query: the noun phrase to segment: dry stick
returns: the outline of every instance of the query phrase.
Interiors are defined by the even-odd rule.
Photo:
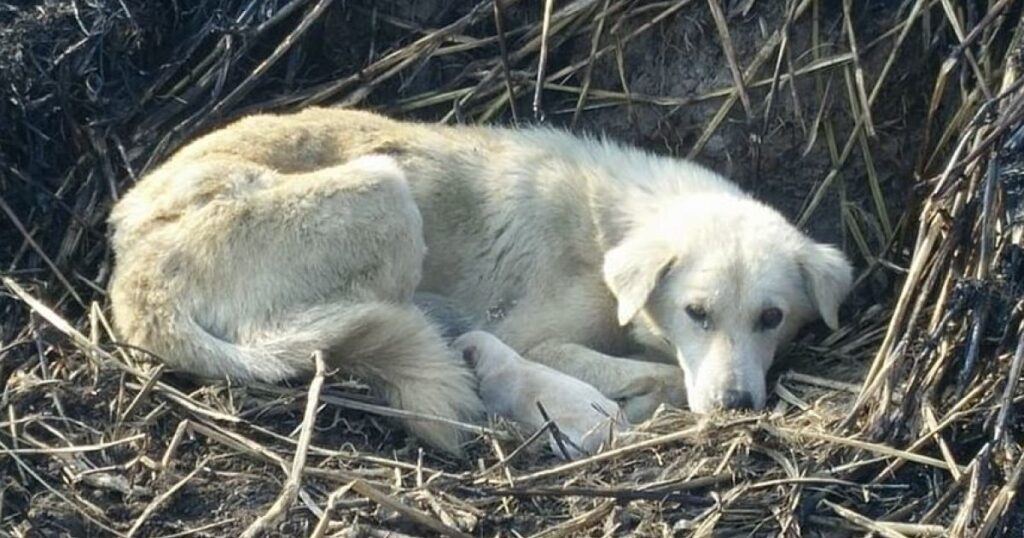
[[[89,353],[101,358],[105,363],[144,381],[150,379],[145,374],[118,360],[110,353],[100,347],[76,329],[66,320],[29,293],[10,277],[0,277],[0,281],[20,299],[28,305],[30,309],[71,339],[73,343]],[[162,382],[157,382],[156,387],[157,391],[197,414],[206,416],[213,419],[228,422],[240,422],[238,418],[215,410],[192,400],[180,391]]]
[[[289,466],[285,459],[266,447],[246,437],[234,432],[219,429],[195,420],[187,425],[188,430],[198,433],[227,446],[248,454],[266,462],[271,463],[287,471]],[[329,480],[348,482],[359,478],[359,476],[349,471],[324,469],[315,467],[304,468],[306,474]]]
[[[522,443],[518,446],[506,457],[477,473],[479,477],[473,482],[479,484],[487,481],[486,476],[499,467],[503,469],[510,484],[512,479],[507,466],[509,462],[531,445],[551,428],[552,420],[544,423],[541,427],[534,432]]]
[[[290,472],[280,495],[267,512],[255,520],[242,534],[242,538],[251,538],[258,535],[267,528],[275,526],[283,517],[289,508],[294,502],[301,486],[301,479],[319,405],[320,392],[324,381],[326,368],[324,364],[323,353],[319,350],[314,352],[315,373],[310,385],[305,412]]]
[[[877,391],[885,377],[883,373],[894,364],[894,359],[891,355],[898,328],[902,325],[911,294],[927,264],[927,260],[936,239],[944,225],[941,221],[935,220],[941,213],[935,209],[937,195],[945,190],[947,183],[953,178],[953,173],[972,157],[961,160],[961,156],[971,141],[976,139],[968,133],[963,136],[949,159],[946,167],[936,183],[933,196],[926,201],[921,211],[922,218],[919,227],[917,243],[915,247],[911,267],[892,315],[886,335],[865,378],[864,387],[840,427],[846,428],[850,426],[870,397]],[[1015,82],[993,100],[987,101],[977,110],[970,125],[977,125],[984,116],[988,109],[1017,89],[1024,79]],[[978,147],[969,155],[979,155],[983,148]],[[991,141],[995,137],[991,135],[986,140]]]
[[[357,524],[350,529],[346,529],[334,535],[336,537],[347,538],[351,537],[366,538],[421,538],[423,537],[408,534],[388,529],[373,527],[361,524]]]
[[[853,393],[855,394],[859,392],[862,387],[858,384],[848,383],[806,374],[794,371],[788,371],[779,376],[783,379],[792,381],[808,385],[816,386]]]
[[[563,458],[567,460],[571,459],[567,450],[565,443],[566,439],[557,425],[549,416],[541,402],[537,400],[536,405],[542,418],[548,426],[550,433],[556,444]],[[578,450],[579,450],[579,447],[573,446]]]
[[[614,506],[616,501],[609,499],[598,504],[595,508],[557,525],[539,532],[531,536],[531,538],[539,538],[553,536],[563,536],[583,529],[606,515]]]
[[[234,32],[224,32],[211,53],[201,60],[193,63],[192,71],[184,76],[168,91],[159,93],[177,96],[189,84],[193,84],[194,95],[206,90],[214,76],[214,71],[209,69],[230,45],[230,41],[234,36]],[[260,42],[260,36],[290,16],[309,0],[293,0],[278,10],[270,17],[246,35],[247,39],[243,41],[242,46],[234,50],[235,58],[240,57],[254,45]],[[143,110],[146,103],[155,96],[158,92],[178,70],[172,68],[157,78],[156,82],[148,87],[139,102],[139,111]],[[204,40],[202,38],[218,25],[216,16],[211,18],[198,33],[199,38],[193,40],[188,49],[176,56],[187,60]],[[190,104],[189,100],[173,99],[171,113],[164,118],[144,126],[138,132],[143,133],[152,131],[168,117],[174,116]],[[263,3],[258,0],[251,0],[248,6],[241,11],[241,16],[232,22],[238,26],[243,26],[249,22],[242,18],[251,19],[257,5]],[[196,74],[203,72],[201,78]]]
[[[792,484],[793,488],[780,488],[786,490],[785,496],[792,500],[784,505],[788,510],[782,514],[776,514],[776,519],[780,520],[780,536],[787,536],[786,531],[797,518],[796,511],[801,504],[806,484],[812,484],[816,482],[834,484],[826,487],[826,491],[844,485],[845,481],[829,478],[819,479],[802,476],[802,472],[794,461],[785,457],[782,453],[767,447],[752,447],[752,450],[764,453],[777,462],[787,475],[785,479],[767,480],[749,485],[747,491],[763,488],[773,488],[777,485],[787,485]]]
[[[156,384],[160,379],[166,367],[162,362],[154,369],[135,396],[118,418],[117,424],[119,425],[125,421],[133,413],[135,409],[150,393]]]
[[[563,5],[561,9],[551,12],[550,27],[548,31],[549,36],[555,36],[566,28],[571,28],[569,35],[574,35],[575,28],[571,25],[588,13],[592,6],[596,5],[597,0],[581,0]],[[510,56],[513,62],[519,61],[525,58],[535,51],[540,53],[543,45],[543,26],[539,31],[534,24],[530,24],[523,40],[526,43]],[[491,76],[494,70],[493,66],[486,76]]]
[[[852,152],[858,139],[857,135],[864,126],[867,119],[863,110],[858,115],[849,137],[841,152],[837,162],[818,186],[802,210],[797,222],[797,226],[804,226],[823,199],[825,192],[837,178],[840,170]],[[917,0],[908,16],[902,23],[902,28],[884,65],[876,80],[868,99],[868,110],[874,104],[889,73],[895,63],[896,57],[911,29],[915,20],[928,0]]]
[[[966,59],[968,64],[973,71],[975,76],[976,82],[987,100],[993,97],[984,76],[972,52],[969,48],[962,48],[966,38],[962,25],[956,15],[954,7],[949,0],[940,0],[943,10],[956,38],[960,43],[960,47],[958,47],[954,54],[958,55],[962,53]]]
[[[636,451],[686,439],[690,439],[700,436],[705,429],[703,426],[697,425],[681,431],[662,435],[632,444],[603,452],[592,456],[526,475],[516,477],[516,481],[521,484],[526,482],[557,475],[595,463],[615,458]],[[739,419],[718,427],[722,430],[740,425],[753,423],[759,420],[756,416]]]
[[[945,461],[898,449],[885,445],[836,436],[824,433],[801,429],[773,426],[766,424],[758,425],[763,430],[781,439],[791,436],[808,438],[864,450],[875,453],[892,457],[900,458],[949,471],[951,466]],[[960,466],[959,470],[963,472],[964,468]]]
[[[727,86],[695,96],[681,97],[654,95],[631,92],[628,95],[624,92],[600,89],[586,89],[589,96],[600,99],[619,100],[665,107],[679,107],[691,105],[711,100],[731,97],[734,91],[733,86]],[[812,62],[792,73],[780,74],[777,82],[787,82],[801,76],[844,65],[852,60],[852,55],[845,53]],[[545,89],[580,95],[584,93],[585,88],[549,82],[555,78],[553,74],[545,85]],[[748,88],[758,88],[771,85],[775,82],[775,78],[765,78],[747,84]],[[433,105],[432,98],[413,98],[423,100],[425,106]],[[397,102],[404,106],[410,106],[411,99]],[[457,90],[449,93],[461,92],[465,90]],[[410,110],[408,107],[399,110]]]
[[[1018,344],[1013,357],[1002,396],[1000,400],[1000,409],[993,428],[993,442],[997,445],[1003,441],[1006,434],[1006,425],[1012,409],[1013,399],[1021,376],[1022,366],[1024,366],[1024,320],[1018,330],[1019,334]]]
[[[166,91],[159,93],[175,96],[155,110],[149,110],[139,123],[132,138],[133,142],[139,142],[143,137],[162,130],[169,131],[156,144],[151,154],[143,164],[143,170],[149,169],[163,154],[164,148],[171,142],[171,138],[185,129],[198,116],[194,114],[185,121],[176,123],[167,129],[166,123],[196,103],[199,98],[205,96],[213,83],[212,96],[219,96],[222,89],[227,70],[233,61],[243,55],[257,42],[256,35],[251,35],[236,48],[232,45],[238,38],[237,32],[223,32],[210,52],[200,60],[191,63],[191,69]],[[240,26],[246,26],[252,17],[257,0],[250,0],[246,6],[239,10],[239,15],[231,23]],[[143,102],[152,98],[168,80],[169,76],[158,80],[143,94]],[[197,33],[200,37],[192,42],[196,45],[201,43],[215,25],[209,24]],[[280,11],[289,11],[291,7],[305,2],[305,0],[296,0]],[[197,49],[194,45],[183,53],[187,59]],[[210,102],[198,107],[204,112],[214,103]]]
[[[922,219],[922,225],[928,223],[930,236],[926,255],[916,251],[915,256],[919,255],[926,256],[920,266],[926,277],[921,281],[920,275],[915,275],[912,270],[918,262],[916,256],[912,262],[911,269],[897,302],[881,345],[875,355],[878,362],[874,362],[866,378],[865,386],[867,391],[877,391],[884,388],[885,393],[879,400],[879,405],[876,409],[876,416],[885,413],[891,402],[888,393],[891,389],[891,378],[885,375],[898,359],[904,355],[914,328],[923,311],[937,280],[944,273],[933,269],[943,264],[952,248],[950,235],[944,233],[945,221]],[[907,333],[894,345],[896,333],[888,332],[901,325]],[[917,294],[908,318],[906,314],[912,295],[910,290]],[[937,248],[933,246],[934,238],[942,235],[942,239]],[[851,411],[843,425],[848,425],[854,416]],[[927,208],[932,202],[928,200],[924,214],[930,214]],[[874,377],[874,372],[878,372],[878,376]]]
[[[635,122],[635,113],[626,71],[625,62],[623,51],[624,49],[617,37],[613,32],[612,36],[615,43],[615,63],[620,85],[625,96],[626,114],[628,121]]]
[[[545,0],[542,25],[541,42],[536,80],[532,106],[533,110],[534,118],[537,122],[543,121],[544,117],[542,106],[543,83],[545,80],[548,52],[548,42],[552,10],[553,8],[553,0]]]
[[[775,394],[778,395],[781,401],[797,407],[802,412],[813,413],[809,404],[801,399],[795,394],[787,388],[780,382],[775,384],[774,389]]]
[[[161,395],[195,414],[220,422],[231,423],[239,423],[243,421],[237,416],[218,411],[196,401],[186,394],[174,387],[162,382],[157,382],[154,390]],[[147,379],[145,375],[130,368],[124,367],[125,370],[143,380]],[[133,383],[126,383],[127,387],[141,389],[141,385]]]
[[[273,52],[250,73],[241,83],[210,110],[209,117],[217,117],[232,105],[247,95],[258,80],[287,52],[331,4],[334,0],[320,0],[303,18],[299,23],[278,45]]]
[[[972,462],[979,464],[973,468],[973,472],[964,474],[968,481],[967,492],[959,504],[957,512],[950,525],[950,536],[966,536],[966,530],[969,524],[974,521],[977,515],[977,502],[979,498],[985,491],[990,469],[992,445],[987,441]]]
[[[446,38],[477,22],[488,12],[493,0],[483,0],[477,4],[465,15],[452,23],[418,39],[406,46],[392,52],[356,73],[342,79],[313,87],[304,92],[271,102],[275,107],[296,104],[303,106],[319,104],[324,102],[358,82],[371,79],[377,84],[383,82],[381,73],[387,73],[388,78],[395,74],[391,69],[411,56],[418,56],[428,51],[436,49],[437,45]]]
[[[400,470],[413,471],[427,471],[433,475],[452,479],[463,478],[462,474],[453,474],[431,468],[425,468],[420,464],[415,464],[359,453],[324,448],[311,443],[308,449],[310,454],[323,457],[345,459],[371,463]],[[255,431],[286,443],[297,444],[297,441],[289,437],[251,423],[247,425]],[[322,395],[321,402],[326,403]]]
[[[160,462],[160,467],[165,470],[170,467],[172,459],[190,427],[190,422],[187,418],[180,422],[176,428]]]
[[[885,201],[874,158],[870,150],[868,136],[864,131],[858,134],[862,156],[868,177],[868,182],[877,219],[881,227],[883,241],[885,245],[879,252],[878,258],[889,250],[889,244],[894,236],[894,231]]]
[[[552,81],[560,80],[576,72],[612,51],[618,46],[623,46],[632,39],[652,28],[660,22],[678,11],[693,0],[679,0],[669,7],[660,12],[650,20],[640,26],[623,38],[619,39],[615,45],[605,46],[585,60],[576,62],[546,77],[545,89],[549,89]],[[481,90],[483,82],[491,79],[496,71],[492,69],[485,77],[460,100],[460,104],[464,102]],[[513,54],[513,60],[520,59],[539,45],[535,39]],[[501,98],[494,102],[485,114],[478,119],[483,122],[499,109],[503,102]],[[600,21],[606,19],[607,12],[598,15]],[[576,15],[580,10],[574,10],[569,15]],[[572,21],[565,19],[565,25]]]
[[[148,158],[143,164],[143,171],[149,170],[156,165],[159,159],[163,158],[174,143],[183,140],[188,133],[194,130],[206,121],[210,110],[215,104],[215,99],[220,96],[227,81],[230,70],[234,61],[242,57],[256,39],[240,40],[242,44],[236,49],[231,44],[239,37],[234,33],[228,33],[223,39],[224,58],[210,68],[197,85],[190,87],[182,97],[171,101],[171,106],[178,107],[158,122],[149,122],[155,124],[147,128],[136,129],[137,133],[158,132],[162,130],[166,132],[155,144]],[[168,128],[163,126],[164,122],[175,116],[179,112],[187,111],[187,107],[197,101],[199,93],[207,91],[211,94],[212,98],[200,106],[197,110],[180,121],[175,122]],[[210,80],[214,80],[212,89],[207,88]],[[136,136],[136,141],[141,137]]]
[[[591,46],[589,54],[590,62],[588,62],[585,68],[581,88],[570,124],[570,129],[574,129],[584,106],[592,81],[592,77],[596,54],[600,45],[601,36],[603,35],[605,23],[608,17],[607,15],[610,3],[610,0],[604,0],[601,10],[601,15],[598,16],[597,25],[593,32],[591,39]]]
[[[435,422],[451,426],[461,430],[481,435],[490,435],[503,440],[508,439],[509,435],[505,432],[489,428],[429,414],[410,411],[365,402],[349,398],[329,395],[323,395],[320,399],[323,403],[341,407],[394,418]],[[271,394],[284,395],[294,395],[295,390],[273,385],[254,383],[249,386]]]
[[[957,469],[959,466],[954,455],[948,444],[940,434],[936,433],[932,437],[938,446],[943,457],[947,463],[951,466],[950,470],[953,478],[958,479],[961,473]],[[933,430],[937,430],[938,424],[935,411],[930,403],[925,402],[921,409],[921,417],[927,427]]]
[[[719,0],[708,0],[708,5],[717,30],[722,47],[726,57],[727,63],[733,79],[736,91],[740,99],[748,119],[752,120],[754,114],[750,98],[746,89],[743,75],[738,64],[735,50],[731,38],[727,22]]]
[[[202,536],[215,536],[218,534],[201,534],[221,526],[229,525],[235,522],[237,518],[230,517],[225,519],[196,527],[190,528],[176,533],[161,535],[160,538],[178,538],[186,536],[198,534]]]
[[[309,538],[321,538],[326,532],[331,520],[329,516],[334,509],[339,499],[352,489],[354,482],[349,483],[339,487],[330,494],[323,510],[323,513]]]
[[[924,525],[904,524],[873,520],[854,511],[826,500],[821,501],[843,518],[858,526],[887,538],[908,538],[911,534],[919,536],[946,536],[946,529],[938,525]]]
[[[159,508],[171,498],[197,474],[205,468],[205,460],[199,463],[194,470],[173,485],[166,491],[154,498],[145,508],[129,529],[126,537],[131,538],[136,535],[142,526],[156,511]]]
[[[977,257],[977,265],[975,278],[983,282],[988,280],[991,261],[994,223],[993,206],[995,191],[995,184],[999,175],[998,168],[998,158],[993,155],[988,164],[982,199],[980,248]],[[975,305],[971,323],[968,343],[956,388],[956,398],[961,397],[974,371],[974,367],[980,353],[981,339],[987,324],[992,300],[990,293],[984,290],[979,304]]]
[[[66,289],[71,297],[82,307],[86,308],[86,302],[77,293],[74,288],[42,248],[36,242],[17,216],[6,202],[2,196],[0,196],[0,208],[11,221],[22,236],[27,244],[39,255],[42,260]],[[9,279],[4,276],[5,284]]]
[[[512,74],[508,54],[507,42],[505,35],[503,19],[503,0],[494,0],[494,18],[495,26],[499,47],[501,64],[504,76],[505,85],[508,97],[509,106],[512,116],[513,122],[517,124],[519,120],[515,104],[515,94],[512,82]]]
[[[469,535],[446,525],[426,513],[411,507],[397,499],[378,490],[359,478],[351,483],[352,489],[370,500],[404,515],[414,522],[446,536],[453,536],[459,538],[474,538]]]
[[[953,180],[954,173],[972,163],[974,158],[987,149],[987,144],[977,142],[976,138],[981,136],[979,133],[992,107],[999,103],[1018,90],[1024,82],[1024,77],[1016,81],[1004,92],[992,99],[984,102],[975,110],[952,156],[947,160],[947,165],[937,179],[930,180],[936,185],[933,189],[933,196],[938,196],[946,192],[946,189]],[[989,143],[1002,134],[1002,130],[996,128],[988,130],[991,134],[984,140]],[[974,149],[968,156],[961,159],[960,155],[965,151],[970,142]],[[1017,96],[1018,101],[1022,96]]]
[[[854,75],[857,97],[865,118],[865,123],[864,130],[869,137],[874,137],[875,133],[874,124],[871,113],[871,109],[868,99],[863,67],[860,62],[860,55],[858,48],[852,20],[852,0],[843,0],[842,4],[844,25],[848,39],[850,50],[854,58]]]
[[[991,535],[996,527],[1005,516],[1008,509],[1020,494],[1020,488],[1024,474],[1024,453],[1019,458],[1009,478],[991,503],[975,536],[983,538]]]
[[[688,153],[687,157],[693,159],[699,154],[728,114],[740,96],[738,87],[733,87],[729,95],[708,124],[697,141]],[[781,30],[776,30],[758,51],[753,59],[742,74],[742,79],[745,80],[753,78],[764,62],[768,60],[772,52],[782,42],[783,36]],[[811,0],[803,0],[795,10],[793,20],[798,20],[811,4]]]
[[[155,79],[153,83],[149,84],[138,99],[136,112],[143,110],[150,101],[158,92],[174,75],[178,74],[180,68],[185,65],[187,61],[205,40],[205,39],[217,25],[217,18],[211,16],[196,33],[194,32],[188,46],[183,50],[176,50],[175,55],[178,59],[170,69],[162,69]],[[208,61],[212,61],[220,51],[222,46],[219,42],[205,59],[198,62],[190,62],[194,73],[203,67]],[[186,75],[179,82],[177,86],[181,87],[181,81],[192,80],[194,76]],[[126,163],[129,159],[124,159]],[[301,3],[297,0],[296,4]]]
[[[956,65],[956,60],[951,57],[945,60],[941,66],[933,84],[928,110],[923,123],[923,131],[916,164],[914,169],[919,176],[925,175],[938,151],[944,146],[948,140],[947,134],[950,128],[959,124],[958,120],[961,113],[965,112],[965,108],[973,102],[970,92],[966,98],[961,100],[961,107],[946,124],[946,129],[935,145],[931,146],[932,125],[938,113],[949,77]],[[933,147],[933,154],[929,157],[927,151],[929,147]]]
[[[588,58],[574,63],[550,75],[547,80],[551,81],[558,80],[566,77],[584,67],[591,62],[602,57],[608,53],[614,51],[617,46],[624,46],[633,39],[649,30],[664,20],[673,15],[689,4],[693,0],[679,0],[659,13],[624,37],[618,40],[617,44],[609,45],[602,48],[595,54]]]
[[[540,488],[499,488],[484,491],[488,494],[502,496],[526,498],[539,497],[555,497],[608,498],[620,501],[645,500],[682,502],[693,505],[708,505],[714,503],[708,497],[686,494],[676,487],[651,490],[639,490],[633,487],[609,488],[563,487]],[[717,476],[723,476],[727,479],[732,477],[731,473]]]
[[[473,87],[465,89],[464,93],[452,104],[452,109],[441,119],[441,123],[449,122],[451,118],[461,113],[462,108],[472,99],[479,95],[487,95],[494,92],[493,88],[488,87],[489,83],[497,78],[499,71],[498,67],[492,65]],[[551,27],[548,31],[549,35],[557,32],[571,23],[574,17],[578,17],[583,9],[570,9],[577,4],[573,4],[553,14]],[[516,62],[528,56],[533,50],[539,50],[542,44],[538,36],[532,36],[527,43],[508,57],[511,62]],[[495,99],[493,105],[485,113],[483,117],[477,117],[477,122],[484,122],[497,112],[500,107],[509,96],[505,94]],[[569,11],[562,16],[564,11]],[[585,4],[594,0],[588,0]]]
[[[801,226],[806,224],[811,215],[821,202],[827,189],[839,175],[840,170],[849,158],[856,144],[857,134],[864,125],[866,118],[863,111],[858,115],[838,161],[828,172],[804,207],[797,222]],[[873,106],[882,90],[882,86],[896,62],[896,55],[909,33],[914,21],[922,11],[925,3],[931,0],[917,0],[906,17],[901,24],[902,28],[880,74],[867,98],[868,109]]]
[[[61,447],[39,448],[0,448],[0,455],[7,454],[24,454],[28,455],[41,454],[62,454],[88,452],[104,450],[108,448],[134,442],[147,437],[145,433],[140,433],[118,440],[92,444]]]
[[[964,169],[971,165],[989,151],[994,143],[1005,135],[1007,131],[1017,126],[1024,116],[1024,94],[1018,94],[1015,99],[1006,109],[1010,112],[1003,113],[981,142],[977,143],[971,153],[961,162],[957,164],[956,169]],[[999,100],[1018,91],[1024,83],[1024,77],[1015,81],[1012,87],[995,99]]]
[[[894,346],[897,333],[902,324],[911,300],[911,293],[927,267],[927,263],[939,234],[938,226],[934,226],[928,219],[923,219],[920,223],[917,242],[909,271],[891,317],[886,334],[866,376],[860,392],[840,427],[845,428],[850,426],[868,400],[880,386],[885,377],[882,373],[890,367],[895,360],[894,356],[897,350]],[[922,215],[930,215],[931,200],[926,203]]]
[[[149,491],[143,486],[129,484],[120,476],[115,476],[103,468],[97,469],[94,464],[82,454],[54,451],[47,455],[60,462],[63,474],[68,484],[75,485],[81,482],[95,488],[105,489],[128,495]],[[21,440],[38,448],[48,449],[52,447],[23,430],[20,432]],[[54,436],[66,442],[70,442],[64,432],[57,429],[43,421],[38,424]]]
[[[495,439],[491,438],[490,441],[491,446],[499,462],[507,459],[502,448],[500,443]],[[507,466],[503,466],[503,471],[509,487],[516,487],[510,470]],[[507,512],[508,511],[507,500],[503,499],[503,504]],[[422,488],[422,481],[418,481],[417,488]]]
[[[334,106],[345,108],[355,107],[366,99],[379,85],[406,70],[408,67],[418,63],[424,58],[428,58],[439,48],[439,43],[432,43],[417,54],[411,55],[404,59],[396,65],[373,79],[356,88],[343,99],[335,103]]]
[[[957,53],[961,52],[971,45],[981,34],[1009,4],[1016,0],[999,0],[996,4],[990,7],[987,11],[985,15],[964,39],[957,48]]]
[[[929,430],[919,436],[920,437],[908,446],[905,450],[911,452],[918,450],[934,437],[939,436],[939,433],[951,424],[960,416],[961,407],[966,405],[968,400],[982,393],[986,389],[986,385],[980,383],[967,395],[955,404],[946,414],[941,421],[937,423],[933,426],[929,426]],[[900,468],[907,460],[894,460],[877,474],[868,484],[877,484]]]
[[[765,140],[768,134],[769,126],[769,119],[774,109],[777,91],[781,80],[783,59],[785,58],[789,73],[792,74],[795,70],[791,60],[790,47],[790,33],[796,4],[795,0],[786,0],[786,15],[781,28],[782,39],[778,48],[778,52],[772,74],[771,81],[764,100],[764,111],[762,115],[761,129],[759,135],[759,140]],[[795,84],[789,84],[792,95],[796,114],[802,128],[807,129],[799,110],[803,107],[800,106]],[[756,162],[756,166],[760,167],[760,156],[758,155]],[[757,148],[760,154],[760,144]]]
[[[99,518],[104,518],[103,513],[94,506],[77,502],[77,499],[70,498],[53,486],[48,483],[28,464],[17,453],[11,453],[9,448],[0,439],[0,451],[5,451],[11,455],[20,470],[24,471],[55,496],[63,501],[90,522],[114,536],[125,536]],[[91,514],[92,510],[97,511]]]
[[[698,538],[710,537],[715,535],[715,528],[724,514],[734,502],[743,496],[746,491],[746,484],[740,484],[720,496],[717,504],[706,509],[702,515],[698,516],[695,520],[702,520],[692,535]]]

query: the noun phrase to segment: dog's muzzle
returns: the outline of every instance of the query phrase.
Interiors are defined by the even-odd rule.
[[[714,399],[714,406],[719,409],[726,410],[748,411],[754,409],[754,399],[752,394],[746,391],[732,390],[726,390],[719,396]]]

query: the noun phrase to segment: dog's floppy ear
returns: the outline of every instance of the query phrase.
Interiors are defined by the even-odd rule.
[[[838,308],[850,290],[852,283],[852,267],[842,252],[832,246],[809,241],[798,254],[798,263],[805,286],[812,303],[828,326],[834,330],[838,328]]]
[[[627,325],[645,305],[651,293],[674,259],[672,250],[657,242],[640,238],[625,239],[626,240],[606,253],[603,264],[603,274],[605,282],[616,298],[618,305],[617,314],[619,325]]]

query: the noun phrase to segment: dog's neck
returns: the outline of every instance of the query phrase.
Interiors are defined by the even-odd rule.
[[[525,152],[519,157],[530,160],[529,166],[536,166],[538,153],[544,155],[547,163],[554,171],[553,176],[565,181],[571,193],[584,193],[594,242],[601,256],[618,244],[634,229],[641,226],[668,208],[675,207],[682,196],[688,198],[705,193],[727,193],[746,196],[738,186],[719,175],[695,163],[679,158],[652,156],[649,152],[603,138],[583,137],[583,144],[579,137],[557,129],[535,128],[517,132],[518,143],[527,142],[535,151]],[[506,131],[489,129],[481,132],[489,136],[501,137]]]
[[[622,241],[631,231],[640,227],[670,208],[678,206],[679,199],[726,192],[746,196],[738,186],[715,173],[689,161],[667,157],[650,158],[648,154],[639,149],[627,147],[605,141],[593,141],[588,150],[594,153],[588,161],[585,172],[581,170],[596,241],[602,255]]]

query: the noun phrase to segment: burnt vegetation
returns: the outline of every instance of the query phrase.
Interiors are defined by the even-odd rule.
[[[852,0],[481,1],[207,0],[180,2],[44,0],[0,4],[0,535],[299,535],[382,536],[389,532],[467,536],[730,535],[1019,536],[1024,530],[1019,492],[1024,471],[1021,370],[1024,362],[1024,101],[1022,1]],[[355,381],[318,376],[313,383],[282,386],[199,385],[165,370],[143,352],[116,343],[107,321],[104,290],[112,262],[104,223],[110,207],[137,179],[190,138],[249,112],[292,110],[311,105],[364,107],[401,117],[456,123],[542,123],[611,136],[662,153],[694,158],[722,171],[785,212],[817,239],[838,242],[858,265],[856,288],[837,332],[812,329],[787,350],[764,415],[703,418],[678,410],[664,411],[606,453],[564,465],[499,424],[478,428],[471,461],[450,461],[417,446],[390,421],[394,415]]]

